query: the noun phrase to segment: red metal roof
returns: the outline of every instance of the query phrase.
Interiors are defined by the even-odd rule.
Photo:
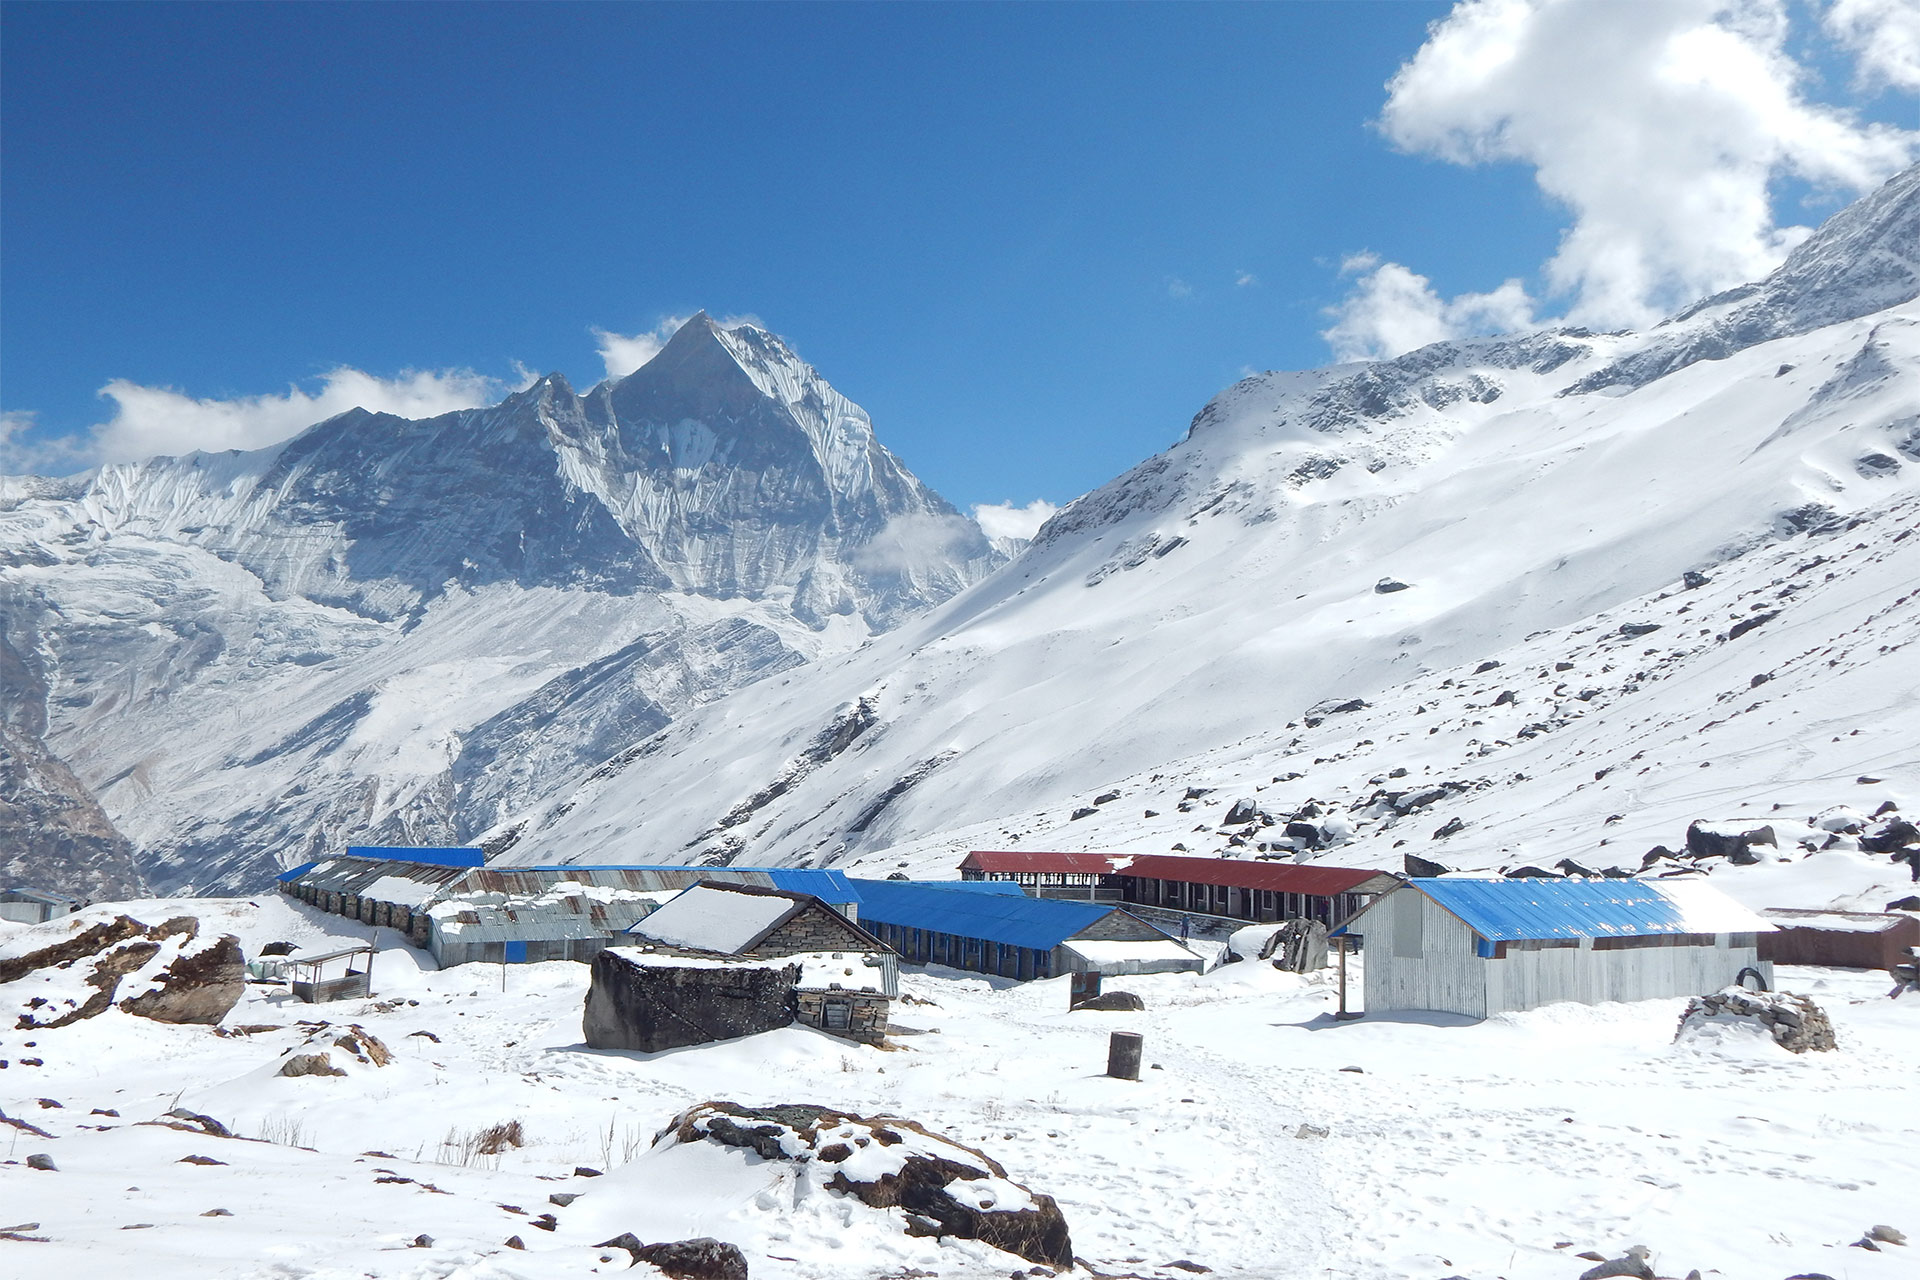
[[[1349,892],[1367,881],[1386,874],[1376,870],[1267,861],[1155,855],[1094,854],[1029,851],[973,851],[964,860],[961,868],[988,874],[1059,873],[1104,874],[1144,877],[1198,884],[1324,896]]]

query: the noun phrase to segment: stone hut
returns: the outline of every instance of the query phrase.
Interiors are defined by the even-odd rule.
[[[891,997],[897,994],[897,957],[885,944],[831,906],[810,894],[711,881],[695,884],[628,929],[620,944],[595,959],[585,1024],[588,1042],[596,1047],[653,1051],[756,1033],[795,1022],[868,1044],[884,1043]]]

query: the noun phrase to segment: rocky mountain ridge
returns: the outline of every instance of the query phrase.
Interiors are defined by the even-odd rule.
[[[685,324],[647,366],[578,395],[554,374],[494,405],[418,422],[354,409],[267,450],[148,459],[64,481],[30,477],[0,481],[0,633],[46,677],[33,697],[48,749],[138,847],[159,889],[253,888],[280,866],[349,842],[459,843],[546,795],[547,787],[730,690],[862,642],[978,579],[1006,556],[878,443],[868,417],[772,335],[748,326],[720,327],[703,313]],[[17,860],[22,881],[79,886],[86,875],[52,859],[52,835]]]

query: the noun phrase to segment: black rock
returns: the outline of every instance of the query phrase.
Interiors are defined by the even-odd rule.
[[[1387,594],[1407,590],[1412,585],[1389,578],[1383,578],[1376,583],[1374,590],[1380,594]]]
[[[1498,706],[1511,705],[1515,703],[1517,698],[1515,691],[1511,690],[1503,690],[1495,699],[1493,705]]]
[[[1627,637],[1636,637],[1645,635],[1661,629],[1661,624],[1645,623],[1629,623],[1622,625],[1619,629],[1620,634]]]
[[[1186,790],[1183,799],[1187,801],[1195,801],[1213,792],[1214,788],[1190,787]]]
[[[1074,1006],[1074,1010],[1107,1011],[1143,1011],[1145,1007],[1143,1000],[1136,994],[1122,990],[1104,991],[1100,996],[1091,997]]]
[[[1603,874],[1593,869],[1586,867],[1570,858],[1564,858],[1554,865],[1563,874],[1570,877],[1598,878]]]
[[[1749,688],[1757,688],[1773,678],[1770,673],[1758,673],[1751,678]]]
[[[747,1261],[739,1249],[731,1244],[707,1237],[675,1242],[643,1244],[631,1232],[622,1234],[595,1247],[624,1249],[631,1254],[635,1262],[646,1262],[676,1280],[748,1280]]]
[[[1223,825],[1237,825],[1257,820],[1261,813],[1252,798],[1242,798],[1235,801],[1223,821]]]
[[[1079,820],[1097,813],[1098,809],[1091,807],[1083,807],[1072,811],[1071,820]]]
[[[1755,614],[1735,624],[1729,628],[1727,635],[1729,641],[1736,639],[1778,616],[1779,611],[1773,610]]]
[[[1321,830],[1311,822],[1299,821],[1290,821],[1285,826],[1284,833],[1288,838],[1299,841],[1306,850],[1314,850],[1318,848],[1321,840]]]
[[[1776,844],[1771,830],[1758,830],[1729,835],[1710,831],[1697,821],[1689,826],[1687,833],[1688,854],[1696,858],[1713,857],[1725,857],[1737,865],[1753,865],[1760,860],[1749,851],[1752,844]]]
[[[1903,818],[1895,818],[1882,826],[1878,832],[1861,836],[1860,845],[1863,850],[1878,853],[1890,853],[1914,844],[1920,844],[1920,830]]]
[[[1431,839],[1440,839],[1449,837],[1465,829],[1466,825],[1462,819],[1456,817],[1449,820],[1432,833]]]
[[[1410,878],[1435,878],[1449,873],[1453,869],[1443,864],[1409,853],[1403,855],[1404,871]]]
[[[1502,875],[1509,879],[1516,878],[1562,878],[1559,873],[1529,864],[1503,871]]]
[[[41,1171],[58,1171],[56,1165],[49,1155],[36,1153],[28,1156],[26,1162],[28,1168]]]
[[[1121,793],[1116,790],[1101,794],[1095,797],[1094,805],[1103,805],[1119,798]]]
[[[1889,912],[1900,911],[1920,912],[1920,895],[1913,895],[1895,900],[1886,904],[1885,910]]]
[[[1487,660],[1480,663],[1475,669],[1475,674],[1481,674],[1497,668],[1502,664],[1497,660]]]
[[[1683,575],[1682,582],[1684,589],[1693,590],[1706,585],[1712,581],[1707,575],[1694,570],[1688,570]]]

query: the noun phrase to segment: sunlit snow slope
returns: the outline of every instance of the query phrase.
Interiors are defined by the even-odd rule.
[[[928,616],[851,653],[755,686],[639,742],[500,829],[512,861],[629,857],[830,863],[947,874],[966,847],[1275,852],[1266,834],[1222,831],[1220,805],[1244,794],[1281,821],[1301,810],[1338,814],[1324,858],[1396,867],[1405,851],[1476,867],[1567,856],[1603,862],[1681,838],[1687,821],[1920,795],[1920,647],[1920,305],[1920,168],[1834,217],[1768,280],[1710,299],[1645,334],[1559,333],[1434,345],[1389,362],[1247,378],[1203,409],[1182,442],[1058,513],[1020,559]],[[1385,797],[1438,792],[1407,809]]]
[[[32,676],[31,705],[7,713],[93,791],[159,889],[256,888],[280,868],[350,843],[461,843],[548,794],[552,787],[702,703],[880,632],[975,581],[1005,557],[877,442],[868,418],[769,333],[695,317],[643,369],[578,396],[555,374],[494,406],[417,422],[355,409],[268,450],[154,459],[65,480],[0,480],[0,634]],[[103,880],[76,862],[72,838],[49,829],[6,868],[21,882],[95,892]]]

